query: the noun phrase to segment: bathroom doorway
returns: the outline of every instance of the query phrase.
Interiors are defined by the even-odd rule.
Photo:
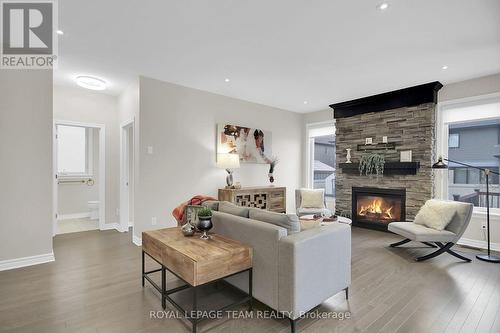
[[[105,222],[105,125],[56,120],[53,129],[54,136],[53,151],[54,178],[53,191],[54,212],[53,235],[99,229],[102,230]]]

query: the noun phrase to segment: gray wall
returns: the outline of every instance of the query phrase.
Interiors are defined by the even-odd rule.
[[[119,161],[119,122],[118,99],[114,96],[77,87],[54,86],[54,119],[90,123],[104,124],[106,133],[106,168],[105,172],[106,184],[106,206],[105,223],[116,223],[120,220],[116,213],[117,208],[119,208],[119,169],[120,165]],[[74,196],[75,200],[81,201],[84,199]],[[65,195],[64,190],[59,196]],[[95,188],[99,187],[96,181]],[[75,186],[73,185],[64,185],[67,186]]]
[[[216,123],[226,122],[265,129],[272,132],[273,152],[280,160],[275,172],[275,186],[287,186],[287,211],[294,211],[294,190],[300,186],[301,164],[302,118],[300,114],[197,90],[143,77],[140,80],[140,150],[138,156],[140,160],[140,169],[136,183],[134,234],[139,237],[144,230],[176,225],[171,213],[175,206],[197,194],[217,195],[217,189],[224,187],[226,172],[216,167]],[[234,178],[244,186],[268,185],[268,165],[244,164],[234,172]],[[155,215],[158,219],[158,225],[152,226],[151,219]],[[154,151],[153,155],[147,154],[147,146],[152,146]]]
[[[492,75],[448,84],[447,84],[439,91],[438,96],[438,101],[441,102],[457,99],[482,95],[498,92],[500,91],[500,73]]]
[[[0,173],[2,177],[2,189],[0,193],[0,260],[12,259],[52,253],[52,182],[52,71],[44,70],[0,70]]]

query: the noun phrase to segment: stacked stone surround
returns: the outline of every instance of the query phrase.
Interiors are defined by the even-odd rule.
[[[406,212],[407,220],[413,219],[421,206],[432,197],[433,189],[433,173],[431,167],[435,152],[435,103],[422,104],[422,105],[369,113],[343,118],[336,118],[336,210],[351,214],[352,187],[369,187],[406,189]],[[374,143],[382,143],[382,136],[388,136],[388,142],[396,143],[396,150],[379,150],[373,151],[384,155],[386,162],[399,162],[401,150],[412,150],[412,161],[421,163],[416,175],[385,175],[379,179],[375,177],[361,176],[357,173],[343,173],[338,164],[346,162],[346,149],[351,147],[351,161],[355,163],[359,162],[362,151],[357,151],[357,144],[365,144],[365,138],[371,137]]]

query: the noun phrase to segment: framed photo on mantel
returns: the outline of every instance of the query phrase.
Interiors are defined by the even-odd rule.
[[[411,150],[408,150],[404,151],[400,151],[400,162],[412,162],[412,152]]]
[[[253,128],[230,124],[219,124],[217,127],[217,154],[232,153],[237,153],[239,156],[240,162],[246,163],[269,164],[272,160],[272,133],[268,131],[257,128]]]

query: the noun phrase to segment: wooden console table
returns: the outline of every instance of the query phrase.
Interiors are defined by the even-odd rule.
[[[241,300],[213,311],[224,311],[230,307],[249,302],[252,310],[252,260],[253,252],[252,248],[239,242],[217,234],[210,234],[210,240],[200,239],[199,234],[189,237],[184,237],[179,227],[142,232],[142,286],[144,287],[146,280],[161,293],[162,308],[166,309],[166,299],[192,323],[193,333],[196,333],[198,323],[208,317],[198,318],[197,295],[198,288],[207,284],[216,282],[230,276],[245,272],[249,272],[249,292]],[[193,302],[192,308],[188,310],[182,307],[169,296],[184,289],[191,289]],[[183,281],[186,285],[166,290],[166,274],[167,270]],[[157,262],[161,268],[145,272],[145,258],[146,254]],[[161,286],[157,285],[148,275],[161,271]]]
[[[249,187],[238,189],[218,189],[218,197],[219,201],[228,201],[240,206],[249,207],[253,207],[281,213],[286,213],[286,187],[277,187],[268,186],[264,187]]]

